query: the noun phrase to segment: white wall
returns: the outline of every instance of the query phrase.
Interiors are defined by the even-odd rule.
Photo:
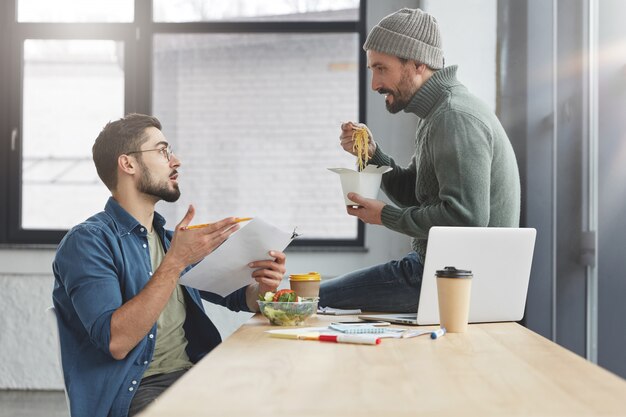
[[[497,11],[497,0],[423,0],[422,5],[423,9],[434,15],[440,26],[446,66],[459,65],[457,76],[469,89],[486,103],[495,111],[496,81],[496,62],[495,57],[497,37],[496,27]]]
[[[61,376],[57,366],[52,332],[44,312],[51,303],[52,278],[51,267],[54,249],[33,249],[13,248],[0,250],[0,378],[0,389],[62,389]],[[493,98],[495,89],[495,0],[442,0],[424,2],[424,7],[436,16],[441,25],[447,64],[461,64],[460,79],[494,108]],[[369,250],[363,253],[339,252],[296,252],[288,254],[287,273],[316,270],[328,278],[366,266],[372,265],[403,256],[410,248],[408,238],[377,226],[366,226],[366,246]],[[390,116],[385,110],[382,96],[370,91],[367,95],[367,120],[375,138],[388,153],[401,163],[406,163],[413,152],[412,146],[416,119],[404,113]],[[402,7],[417,7],[418,1],[369,1],[368,27],[373,26],[384,16]],[[248,318],[249,314],[234,314],[220,307],[210,307],[210,312],[223,335],[228,335]],[[473,22],[471,37],[466,35],[466,21]]]

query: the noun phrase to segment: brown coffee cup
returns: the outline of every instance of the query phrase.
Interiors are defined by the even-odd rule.
[[[446,267],[442,270],[436,271],[438,295],[439,312],[441,327],[444,327],[448,333],[462,333],[467,331],[471,292],[472,272],[468,270],[460,270],[453,267]]]
[[[316,272],[310,272],[306,274],[293,274],[289,275],[290,288],[299,296],[302,298],[315,298],[319,297],[319,291],[321,280],[320,274]]]

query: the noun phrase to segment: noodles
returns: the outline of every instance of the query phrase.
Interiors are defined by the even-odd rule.
[[[356,153],[357,158],[358,170],[359,172],[363,170],[366,166],[367,162],[370,158],[369,153],[369,136],[367,128],[353,125],[353,133],[352,138],[354,142],[353,149]]]

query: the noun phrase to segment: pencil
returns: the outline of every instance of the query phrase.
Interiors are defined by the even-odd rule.
[[[269,333],[270,337],[287,339],[306,340],[319,340],[319,333],[313,332],[309,332],[305,333]]]
[[[213,223],[208,223],[204,224],[201,224],[189,226],[185,227],[185,230],[189,230],[202,228],[208,226],[212,224]],[[238,223],[251,220],[253,219],[250,217],[246,217],[242,218],[238,218],[234,221],[237,223]]]

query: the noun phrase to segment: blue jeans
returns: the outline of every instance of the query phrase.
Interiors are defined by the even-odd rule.
[[[402,259],[359,270],[322,282],[320,289],[320,306],[344,309],[354,309],[359,308],[364,311],[389,312],[416,312],[423,273],[423,262],[417,252],[411,252]]]

